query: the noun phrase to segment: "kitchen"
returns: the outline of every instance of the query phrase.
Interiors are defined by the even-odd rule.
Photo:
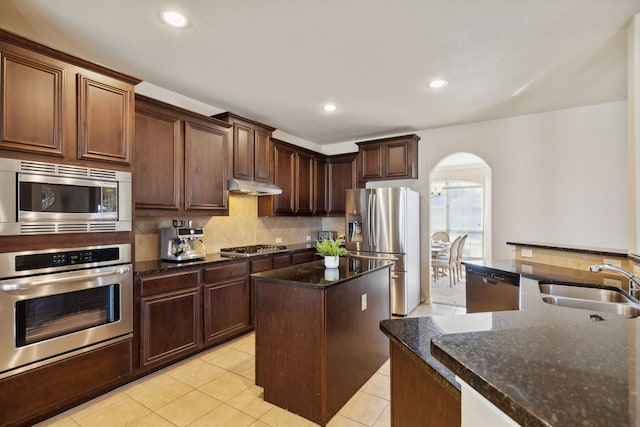
[[[532,114],[420,131],[421,145],[419,152],[420,175],[417,181],[411,183],[415,189],[428,193],[428,172],[440,159],[453,152],[464,151],[477,153],[491,165],[493,172],[493,192],[492,259],[512,257],[511,247],[504,243],[510,240],[540,240],[589,246],[627,248],[634,254],[636,239],[626,240],[637,227],[627,224],[626,217],[635,218],[633,206],[627,196],[627,190],[633,181],[627,178],[627,109],[624,92],[582,105],[546,110]],[[237,205],[243,206],[228,217],[213,217],[205,224],[195,222],[205,228],[206,246],[213,251],[222,247],[263,242],[275,242],[278,237],[285,243],[305,242],[307,235],[313,239],[318,230],[344,230],[343,218],[260,218],[255,215],[258,199],[232,196],[230,209]],[[157,252],[157,227],[170,225],[171,215],[159,220],[136,220],[136,260],[154,259]],[[185,108],[198,103],[144,82],[140,88],[147,96],[180,100]],[[8,10],[2,28],[18,30],[21,24],[28,28],[24,19]],[[356,151],[354,143],[346,142],[318,150],[328,155]],[[428,283],[428,268],[422,269],[423,283]],[[295,138],[277,134],[283,140],[298,142]],[[423,198],[421,211],[428,212],[427,201]],[[423,247],[421,253],[428,253],[428,247]],[[618,80],[625,80],[623,71]],[[423,217],[423,225],[429,220]]]

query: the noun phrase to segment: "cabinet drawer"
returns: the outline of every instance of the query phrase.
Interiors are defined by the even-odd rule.
[[[273,267],[273,263],[272,258],[273,257],[269,256],[264,258],[254,259],[251,260],[251,273],[256,273],[271,270]]]
[[[193,287],[200,283],[200,271],[198,270],[189,271],[159,276],[144,278],[140,279],[141,287],[141,296],[146,296]]]
[[[248,262],[246,261],[230,264],[226,264],[222,266],[211,267],[205,269],[205,283],[210,284],[221,283],[244,278],[248,276],[249,273]]]
[[[313,251],[308,251],[304,252],[292,253],[292,263],[293,265],[302,263],[309,262],[316,260],[316,253]]]
[[[290,265],[291,265],[291,257],[289,253],[285,253],[287,254],[283,254],[273,255],[273,269],[286,267]]]

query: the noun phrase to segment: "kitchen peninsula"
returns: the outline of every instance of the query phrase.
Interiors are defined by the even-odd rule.
[[[264,388],[265,400],[324,426],[389,357],[388,341],[379,329],[379,322],[390,317],[390,262],[348,258],[341,258],[338,269],[325,269],[323,261],[316,261],[251,275],[255,285],[256,315],[256,384]]]
[[[493,425],[559,426],[564,425],[615,426],[638,425],[638,376],[637,355],[640,350],[637,318],[629,318],[611,313],[598,312],[596,317],[592,311],[552,305],[544,302],[539,291],[539,283],[602,283],[599,275],[585,271],[529,264],[530,272],[520,274],[521,310],[387,320],[381,322],[381,329],[391,340],[391,374],[392,378],[391,403],[392,424],[396,426],[412,425],[405,412],[407,407],[415,408],[411,416],[423,419],[421,409],[434,415],[421,425],[460,425],[460,419],[438,417],[459,411],[463,425]],[[522,270],[519,261],[485,262],[490,267],[509,271]],[[484,424],[476,402],[482,402],[481,408],[490,408],[505,424],[496,424],[495,418]],[[416,383],[421,387],[425,382],[432,385],[432,396],[414,387]],[[450,406],[443,406],[439,399],[449,398]],[[465,394],[475,399],[465,400]]]

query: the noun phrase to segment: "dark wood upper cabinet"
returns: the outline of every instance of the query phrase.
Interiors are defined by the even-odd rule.
[[[400,136],[356,143],[359,147],[358,162],[358,176],[361,181],[399,179],[418,179],[418,142],[420,139],[416,134]]]
[[[319,155],[317,155],[314,160],[315,193],[314,196],[314,215],[323,215],[327,213],[328,199],[327,200],[328,188],[328,165],[326,157]]]
[[[296,154],[293,148],[287,144],[274,141],[273,147],[274,159],[274,184],[278,186],[283,190],[282,194],[275,196],[264,196],[259,199],[259,207],[261,201],[267,201],[267,198],[273,198],[273,213],[282,214],[291,214],[295,213],[296,204],[295,199],[295,168]]]
[[[315,210],[316,170],[315,164],[316,158],[315,153],[279,140],[272,139],[274,164],[273,177],[273,183],[283,190],[282,194],[273,196],[261,196],[258,200],[258,216],[285,215],[312,216]]]
[[[346,195],[345,190],[350,189],[357,188],[356,163],[358,153],[349,153],[338,155],[328,157],[328,215],[344,215],[346,207]]]
[[[227,181],[229,174],[231,143],[231,125],[221,121],[194,113],[141,95],[136,95],[136,137],[134,159],[134,197],[136,201],[136,214],[144,216],[163,215],[188,212],[198,215],[228,215],[228,200]]]
[[[183,122],[177,115],[144,101],[138,97],[135,120],[136,132],[136,142],[134,146],[134,171],[135,177],[133,181],[136,204],[136,209],[175,211],[181,210],[181,184],[183,180],[183,161],[184,139]]]
[[[6,150],[5,156],[45,161],[47,157],[56,157],[71,164],[89,165],[97,161],[115,164],[126,170],[131,162],[132,138],[134,127],[134,87],[140,80],[39,44],[0,29],[0,58],[1,62],[0,97],[2,116],[0,122],[0,150]]]
[[[29,55],[29,57],[6,53],[2,53],[2,65],[1,74],[2,113],[0,143],[1,148],[11,150],[63,157],[63,122],[65,115],[63,97],[66,71],[63,63],[52,61],[45,62],[44,58],[39,55]]]
[[[314,212],[314,188],[315,184],[314,177],[314,164],[315,156],[309,153],[300,151],[296,153],[296,165],[297,177],[295,190],[296,198],[296,213],[300,215],[312,215]]]
[[[271,136],[275,128],[265,125],[229,112],[214,115],[214,118],[230,123],[234,126],[233,135],[233,167],[232,169],[234,178],[267,183],[271,183]]]
[[[227,170],[230,142],[230,136],[228,130],[212,124],[206,123],[187,121],[185,125],[185,211],[204,211],[217,210],[228,211]]]
[[[132,85],[119,82],[115,80],[97,76],[91,76],[85,73],[78,73],[77,78],[78,110],[78,159],[95,160],[115,163],[130,164],[131,139],[134,129],[134,89]]]

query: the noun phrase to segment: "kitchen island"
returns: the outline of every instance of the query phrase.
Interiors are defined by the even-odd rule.
[[[326,269],[322,260],[297,265],[251,275],[255,283],[256,321],[256,384],[264,388],[264,400],[324,426],[389,357],[388,341],[379,329],[379,321],[390,318],[390,262],[341,257],[338,269]]]
[[[640,351],[640,324],[637,319],[599,312],[595,322],[591,311],[545,304],[540,296],[539,281],[562,283],[598,282],[598,275],[576,271],[575,277],[569,270],[534,266],[533,272],[521,276],[521,310],[489,313],[386,320],[381,323],[381,328],[391,341],[391,374],[392,378],[391,413],[393,426],[418,425],[402,423],[402,406],[394,399],[402,392],[416,404],[429,407],[433,413],[444,410],[430,395],[408,394],[401,381],[408,381],[396,375],[398,361],[414,368],[414,378],[420,376],[440,385],[440,396],[445,391],[456,398],[462,389],[461,407],[462,425],[498,425],[493,418],[489,424],[483,424],[479,414],[463,396],[475,393],[501,416],[507,415],[505,425],[550,426],[580,425],[597,426],[631,426],[640,424],[640,366],[637,355]],[[493,268],[501,266],[508,271],[519,270],[514,262],[486,263]],[[433,423],[426,421],[420,425],[460,425],[460,420],[447,422]],[[393,361],[397,351],[403,356]]]

